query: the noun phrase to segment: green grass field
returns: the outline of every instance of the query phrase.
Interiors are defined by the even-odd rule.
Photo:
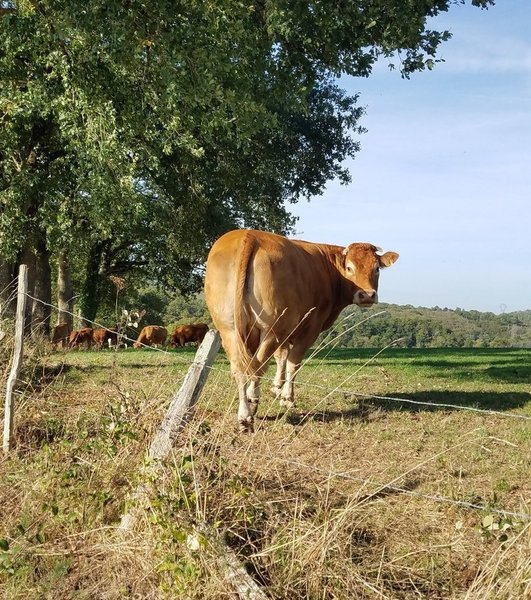
[[[236,392],[225,356],[218,355],[192,422],[157,480],[143,481],[139,471],[152,436],[195,354],[193,347],[164,353],[153,350],[54,353],[32,352],[18,401],[15,451],[0,463],[0,593],[6,598],[233,598],[212,545],[201,531],[204,524],[218,531],[271,599],[383,598],[502,599],[531,597],[531,488],[531,351],[516,349],[331,350],[312,355],[298,377],[297,405],[286,413],[264,386],[254,435],[236,433]],[[130,506],[129,494],[141,482],[149,488],[149,506],[127,538],[115,531],[121,514]]]

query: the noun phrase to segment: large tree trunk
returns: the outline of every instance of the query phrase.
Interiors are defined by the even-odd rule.
[[[14,279],[16,275],[14,271],[14,265],[0,258],[0,318],[14,318],[16,307],[16,300],[14,297],[16,286],[14,283]]]
[[[32,336],[38,337],[39,336],[49,337],[50,333],[51,303],[51,277],[50,254],[46,246],[45,234],[41,232],[36,245],[35,277],[34,298],[32,313],[33,320],[32,331]]]
[[[91,326],[94,321],[99,307],[101,283],[100,267],[104,249],[104,242],[96,242],[91,249],[87,260],[85,281],[82,290],[80,299],[81,319],[82,326]]]
[[[73,312],[74,304],[71,266],[66,252],[61,252],[58,259],[58,276],[57,283],[58,313],[57,324],[64,323],[68,323],[70,332],[73,328]]]

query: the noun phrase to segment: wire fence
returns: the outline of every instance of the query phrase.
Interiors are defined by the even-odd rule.
[[[487,415],[530,421],[531,416],[512,412],[504,412],[465,405],[417,400],[405,397],[399,397],[370,394],[343,387],[344,383],[331,389],[318,384],[298,381],[298,387],[308,387],[323,391],[329,396],[335,393],[341,393],[345,395],[364,399],[431,407],[435,409],[444,409],[468,411]],[[381,311],[354,324],[332,340],[325,338],[318,347],[305,361],[306,362],[332,342],[337,343],[339,337],[347,333],[360,324],[385,312]],[[140,342],[122,333],[120,339],[142,346],[169,356],[174,354],[162,348],[154,347]],[[350,376],[353,377],[360,370],[386,349],[396,343],[394,342],[378,352]],[[28,293],[28,298],[46,305],[51,308],[59,310],[57,306],[34,297]],[[98,328],[106,328],[103,324],[87,319],[83,320]],[[271,383],[272,377],[265,375],[256,378]],[[209,370],[218,370],[230,374],[230,370],[224,370],[212,365]],[[62,311],[76,317],[74,313],[64,310]]]
[[[345,395],[370,400],[374,400],[430,407],[436,409],[462,410],[492,416],[530,421],[531,416],[512,412],[505,412],[464,405],[416,400],[410,398],[371,394],[344,387],[345,382],[338,386],[331,388],[309,382],[297,381],[298,387],[307,387],[325,392],[327,397],[335,393],[341,393]],[[381,311],[355,323],[331,341],[327,336],[305,361],[302,366],[333,342],[337,344],[338,338],[350,331],[358,325],[385,312]],[[120,334],[120,338],[131,343],[137,343],[156,352],[171,356],[175,354],[163,348],[154,347],[140,342],[124,334]],[[380,350],[347,378],[351,378],[386,349],[396,343],[394,342]],[[58,306],[43,301],[27,293],[27,297],[33,301],[39,302],[55,310],[59,310]],[[208,370],[216,370],[229,375],[231,370],[221,368],[217,366],[210,366]],[[83,320],[98,328],[107,328],[103,324],[87,319]],[[265,375],[256,378],[269,384],[273,381],[272,377]],[[64,310],[62,311],[76,317],[74,313]]]
[[[462,508],[482,511],[508,518],[531,520],[531,514],[526,512],[508,511],[483,504],[456,499],[434,494],[423,493],[397,485],[397,481],[404,477],[404,474],[387,483],[383,483],[352,475],[351,473],[322,468],[299,461],[276,456],[269,456],[272,461],[306,470],[323,476],[350,480],[375,489],[368,497],[388,492],[392,492],[420,498],[434,502],[447,504]],[[388,396],[361,392],[345,387],[346,382],[351,376],[341,384],[332,388],[315,383],[299,381],[298,387],[306,387],[324,392],[326,398],[335,393],[339,393],[358,398],[426,406],[436,409],[462,410],[492,416],[525,420],[531,420],[531,416],[510,412],[504,412],[456,404],[424,401],[401,397]],[[209,370],[225,377],[230,375],[230,370],[217,366],[210,366]],[[59,310],[56,305],[42,301],[28,293],[27,297],[32,300],[47,305],[50,309]],[[175,352],[169,352],[163,348],[149,347],[154,351],[169,356],[175,356]],[[325,338],[317,350],[320,350],[338,340]],[[105,328],[103,324],[87,319],[83,320],[98,328]],[[386,349],[382,349],[362,365],[358,370],[362,368]],[[122,333],[121,338],[130,342],[137,341]],[[270,383],[273,378],[266,376],[258,378]],[[317,351],[313,351],[310,358],[314,357]],[[76,317],[75,313],[69,312],[71,316]],[[326,357],[321,357],[322,361],[326,361]],[[354,328],[356,323],[347,330]]]

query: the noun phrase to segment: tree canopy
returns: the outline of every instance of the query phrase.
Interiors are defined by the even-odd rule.
[[[95,0],[89,3],[24,0],[0,4],[0,255],[5,263],[36,262],[36,271],[46,272],[57,253],[69,253],[77,270],[95,270],[96,278],[140,268],[152,278],[182,289],[192,289],[210,243],[223,231],[243,225],[285,232],[294,226],[288,203],[320,194],[330,179],[350,180],[343,161],[358,151],[360,109],[356,96],[348,96],[337,83],[339,75],[368,76],[379,57],[384,55],[408,78],[412,72],[433,68],[438,46],[451,34],[427,28],[427,19],[449,9],[454,0],[366,0],[329,2],[290,0],[195,0],[147,3],[140,1]],[[494,0],[472,0],[472,4],[486,8]]]

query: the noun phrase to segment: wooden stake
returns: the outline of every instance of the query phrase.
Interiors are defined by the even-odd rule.
[[[218,332],[214,330],[209,330],[206,335],[196,354],[194,361],[189,369],[181,387],[172,400],[162,423],[157,431],[149,449],[148,455],[150,459],[161,460],[168,455],[178,435],[184,428],[192,416],[197,401],[208,376],[209,369],[213,363],[220,346],[220,338]]]
[[[28,274],[27,265],[21,265],[19,270],[15,335],[15,341],[12,366],[7,382],[4,416],[3,445],[3,449],[4,453],[8,453],[10,449],[14,428],[14,420],[15,404],[13,398],[14,388],[21,368],[23,355],[24,331],[24,327]]]
[[[145,477],[149,474],[151,478],[155,475],[160,462],[168,456],[178,435],[189,421],[208,375],[209,368],[213,363],[220,346],[220,338],[218,332],[214,330],[209,330],[197,351],[194,361],[190,367],[180,388],[171,401],[166,414],[150,445],[148,453],[149,463],[143,470]],[[148,502],[148,493],[145,485],[141,483],[136,489],[131,498],[140,508]],[[126,531],[132,529],[136,520],[138,510],[122,514],[119,530]]]
[[[150,462],[143,469],[144,479],[149,476],[152,480],[158,476],[157,472],[163,460],[168,456],[178,436],[193,415],[194,409],[208,375],[209,370],[219,350],[220,344],[219,334],[214,330],[209,330],[196,354],[195,360],[190,367],[181,387],[172,400],[166,414],[149,447],[148,455]],[[267,597],[260,587],[248,573],[234,552],[222,542],[217,532],[204,526],[202,532],[217,557],[216,562],[225,575],[227,582],[233,587],[240,598],[248,600],[267,600]],[[139,513],[149,502],[149,490],[146,484],[141,483],[136,489],[132,497],[137,504],[137,508],[122,515],[119,531],[126,533],[132,529]]]

